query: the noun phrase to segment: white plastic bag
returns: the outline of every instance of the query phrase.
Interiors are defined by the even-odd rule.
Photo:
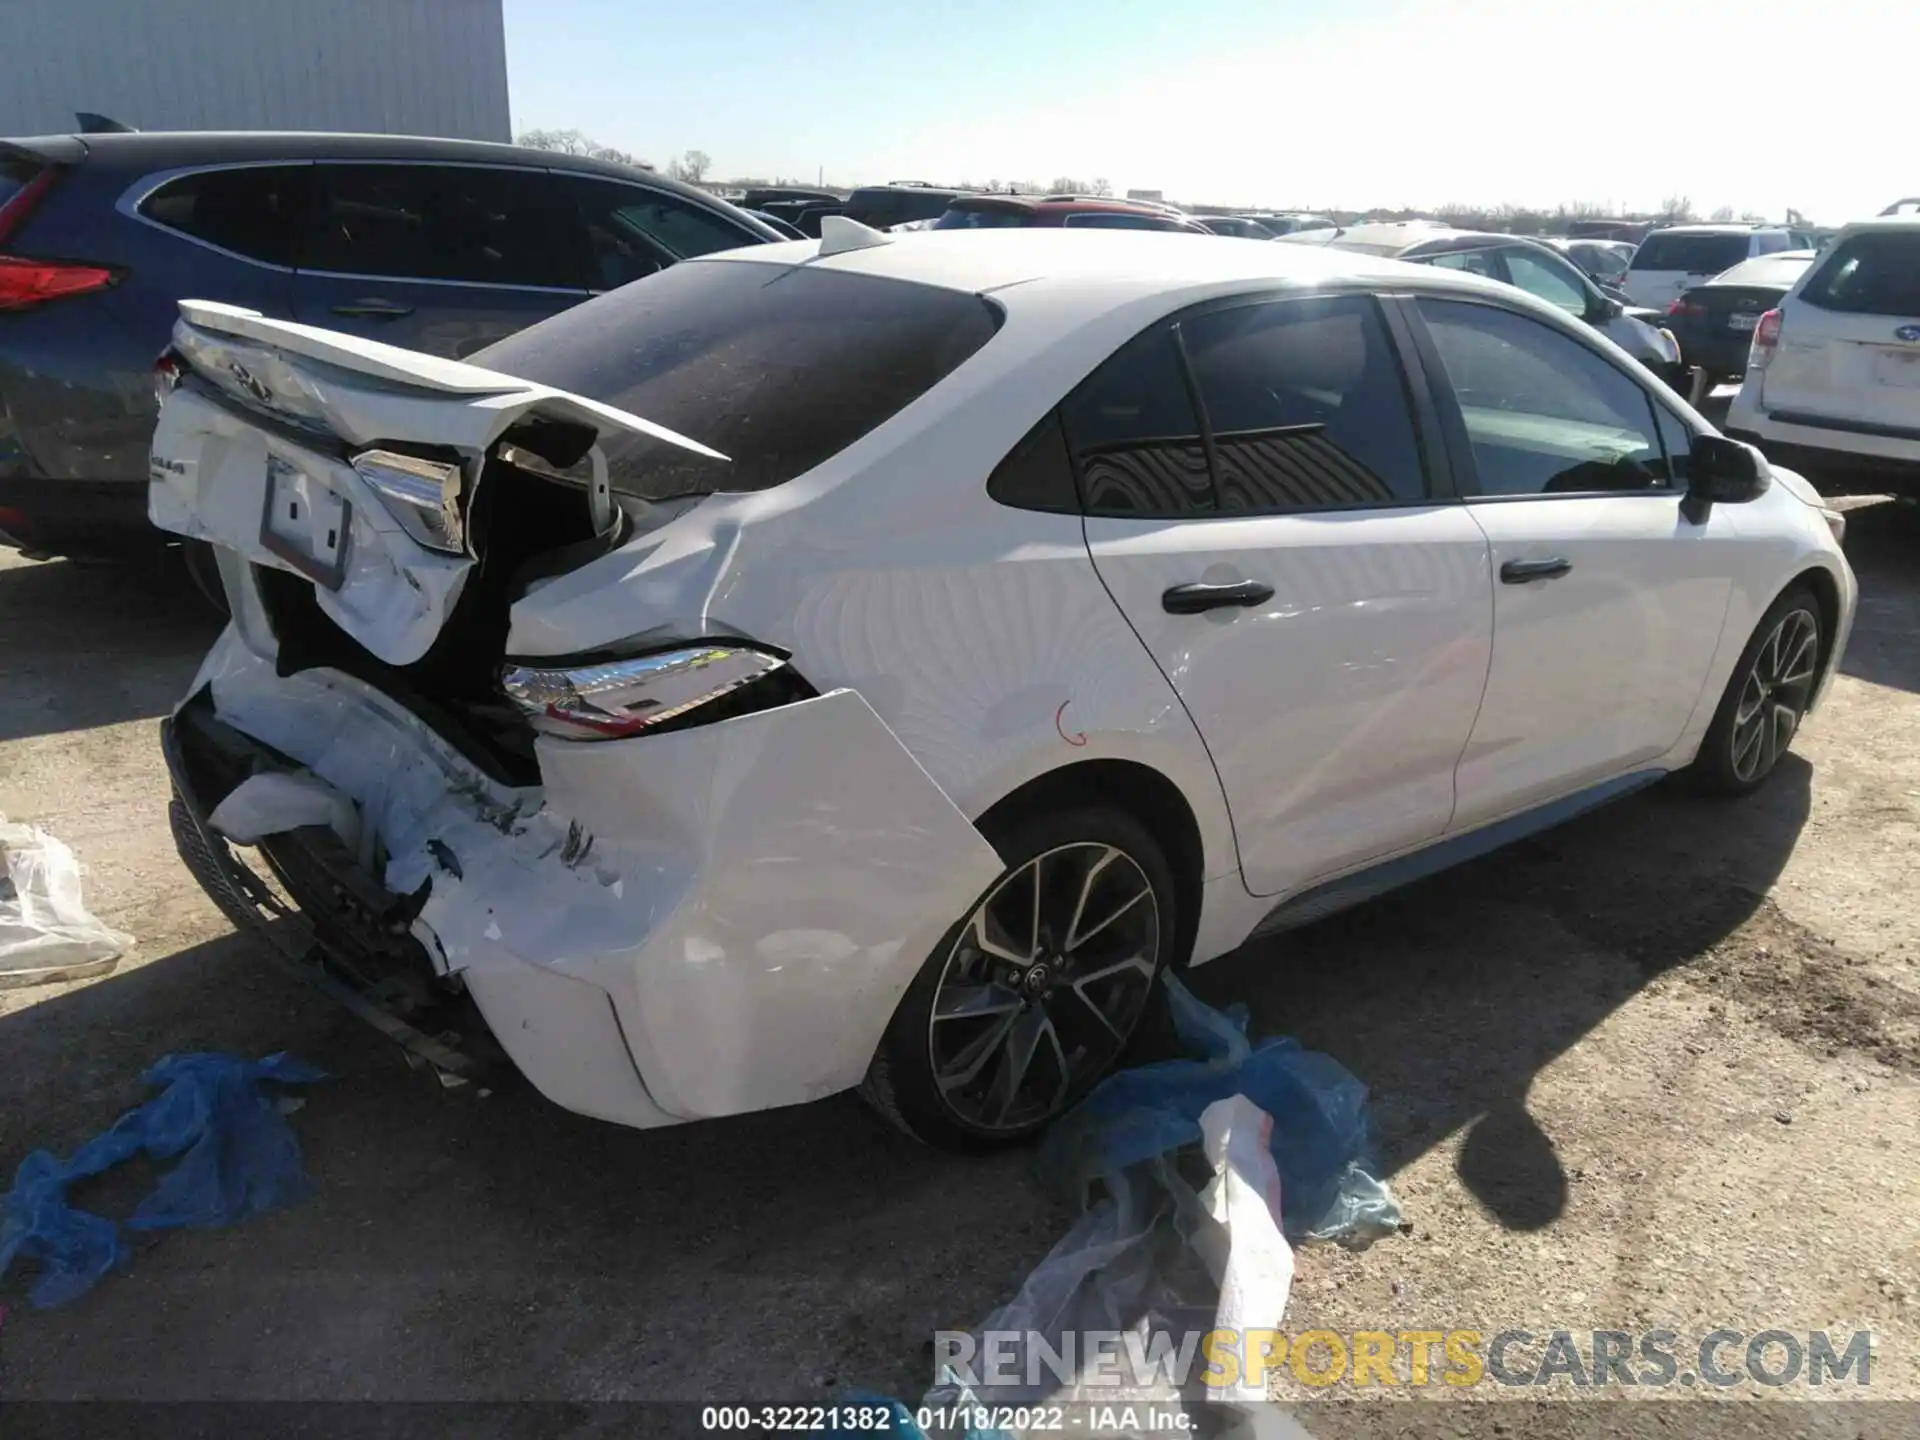
[[[0,816],[0,850],[4,850],[6,875],[0,883],[0,989],[93,977],[112,971],[120,954],[133,945],[133,937],[102,924],[82,903],[80,865],[69,847],[37,827],[7,823]]]

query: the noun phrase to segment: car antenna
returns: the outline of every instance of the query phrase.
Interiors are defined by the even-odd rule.
[[[843,215],[824,216],[821,223],[821,238],[818,256],[823,257],[846,252],[887,245],[893,243],[892,237]]]

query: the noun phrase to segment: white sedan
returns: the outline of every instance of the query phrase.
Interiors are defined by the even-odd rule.
[[[1721,435],[1601,335],[1511,286],[1337,250],[1161,235],[1022,230],[887,237],[834,218],[825,238],[689,260],[454,362],[202,301],[182,303],[153,450],[150,511],[160,526],[216,545],[233,618],[165,732],[182,853],[237,919],[304,913],[306,970],[388,1030],[454,1066],[437,1037],[468,998],[531,1083],[564,1107],[638,1127],[802,1102],[853,1086],[926,1141],[965,1148],[1025,1137],[1073,1103],[1120,1054],[1159,976],[1477,854],[1679,770],[1730,796],[1763,785],[1838,664],[1857,598],[1834,516],[1804,481]]]

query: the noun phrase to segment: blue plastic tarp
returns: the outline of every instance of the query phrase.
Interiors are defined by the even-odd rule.
[[[283,1053],[252,1062],[219,1052],[164,1056],[143,1078],[163,1092],[126,1115],[63,1162],[44,1149],[29,1154],[18,1167],[13,1188],[0,1201],[0,1275],[4,1275],[16,1257],[37,1262],[40,1271],[28,1294],[33,1305],[44,1308],[70,1302],[130,1254],[116,1221],[70,1206],[66,1188],[142,1153],[156,1161],[177,1160],[125,1224],[135,1230],[227,1226],[302,1197],[311,1190],[295,1137],[281,1113],[277,1097],[261,1083],[302,1084],[325,1078],[324,1072]]]
[[[1386,1186],[1374,1177],[1366,1110],[1367,1088],[1339,1062],[1286,1036],[1249,1041],[1245,1005],[1215,1011],[1169,975],[1163,981],[1177,1034],[1197,1058],[1169,1060],[1116,1071],[1047,1133],[1038,1158],[1043,1176],[1075,1201],[1084,1201],[1090,1184],[1201,1141],[1200,1114],[1210,1103],[1239,1093],[1261,1107],[1273,1120],[1271,1150],[1280,1174],[1284,1233],[1291,1242],[1331,1239],[1360,1247],[1397,1229],[1401,1211]]]

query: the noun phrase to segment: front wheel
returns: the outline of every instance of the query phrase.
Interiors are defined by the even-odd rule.
[[[1812,699],[1822,653],[1820,608],[1811,591],[1798,584],[1781,596],[1763,617],[1736,666],[1693,766],[1694,773],[1702,787],[1713,793],[1736,796],[1756,790],[1777,767]]]
[[[1133,816],[1108,806],[1029,816],[990,836],[1007,867],[939,942],[899,1003],[861,1089],[869,1103],[908,1133],[940,1148],[978,1151],[1027,1139],[1078,1101],[1116,1062],[1142,1017],[1177,934],[1173,874],[1159,846]]]

